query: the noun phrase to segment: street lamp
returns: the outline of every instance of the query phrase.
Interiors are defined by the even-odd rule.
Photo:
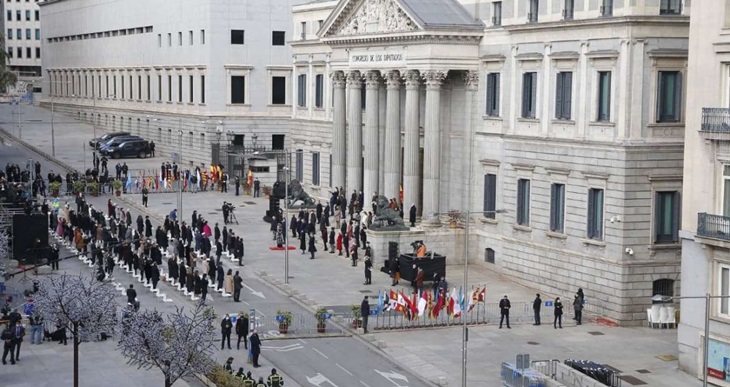
[[[720,295],[714,296],[709,293],[703,296],[680,296],[676,297],[657,294],[650,299],[655,302],[668,302],[677,299],[705,299],[705,312],[703,350],[703,387],[708,387],[708,368],[709,344],[710,326],[711,304],[711,299],[730,299],[730,295]]]
[[[178,212],[179,219],[183,219],[183,193],[182,189],[183,185],[182,181],[177,181],[179,189],[178,190],[178,202],[179,214]],[[179,170],[180,172],[180,176],[185,176],[182,173],[182,146],[183,132],[181,129],[182,124],[182,120],[180,120],[180,129],[178,130],[179,140],[179,155],[178,155],[180,162]]]

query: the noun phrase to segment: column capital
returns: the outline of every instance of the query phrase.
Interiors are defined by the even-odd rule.
[[[467,71],[464,75],[464,82],[466,86],[467,90],[474,91],[478,89],[479,83],[479,72],[477,71]]]
[[[362,77],[360,72],[356,70],[354,71],[350,71],[347,75],[347,86],[350,88],[361,88],[362,86]]]
[[[393,71],[389,71],[386,75],[386,79],[387,87],[389,89],[400,89],[401,85],[401,77],[400,72],[396,70],[391,70]]]
[[[376,89],[376,90],[380,88],[382,79],[381,79],[379,71],[373,70],[372,71],[368,71],[365,76],[366,86],[367,89]]]
[[[333,85],[333,87],[338,88],[344,88],[346,84],[346,78],[344,72],[340,71],[335,71],[330,74],[330,75]]]
[[[428,89],[440,89],[443,83],[446,78],[447,72],[440,70],[430,70],[423,73],[423,77],[426,83]]]
[[[418,71],[416,70],[411,70],[407,71],[404,77],[405,82],[406,86],[406,89],[418,89],[420,86],[421,82],[421,78]]]

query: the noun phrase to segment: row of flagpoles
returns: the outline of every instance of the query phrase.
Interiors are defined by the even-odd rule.
[[[161,171],[153,170],[147,170],[129,171],[126,181],[124,183],[126,191],[140,191],[145,188],[151,191],[159,191],[176,190],[180,188],[178,184],[183,183],[183,190],[195,188],[200,191],[201,186],[207,185],[210,181],[217,182],[218,178],[201,179],[208,176],[206,171],[202,177],[200,172],[197,168],[194,172],[187,170],[180,173],[181,179],[176,179],[170,170],[165,175]],[[192,177],[195,177],[194,184]]]
[[[402,290],[398,292],[394,290],[386,291],[379,291],[377,307],[370,313],[376,316],[384,312],[391,311],[401,312],[406,319],[411,320],[420,318],[437,319],[442,312],[453,318],[461,317],[463,313],[471,312],[477,304],[485,302],[486,286],[479,286],[472,290],[467,300],[465,296],[462,286],[457,293],[455,286],[450,293],[446,290],[437,291],[423,290],[418,293],[414,292],[409,298]]]

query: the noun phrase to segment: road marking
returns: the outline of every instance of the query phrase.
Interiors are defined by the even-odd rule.
[[[298,344],[293,344],[281,347],[271,346],[262,346],[261,348],[263,349],[274,350],[277,352],[287,352],[300,349],[303,349],[304,347],[297,343]]]
[[[298,342],[299,340],[302,344],[306,344],[306,343],[303,339],[298,339]]]
[[[311,378],[307,376],[307,381],[311,384],[318,387],[322,386],[322,383],[327,383],[332,387],[339,387],[319,372],[318,374]]]
[[[242,283],[242,285],[246,288],[254,295],[259,297],[263,299],[267,299],[266,298],[262,292],[258,291],[255,290],[247,285]]]
[[[328,359],[328,356],[327,356],[323,353],[317,349],[313,347],[312,348],[313,350],[325,358]]]
[[[375,370],[376,372],[382,376],[387,379],[396,386],[399,387],[407,387],[408,383],[408,378],[400,374],[393,372],[382,372],[376,369]],[[401,385],[401,384],[395,381],[396,380],[401,380],[405,382],[406,383],[405,385]]]
[[[351,376],[353,376],[353,374],[349,371],[337,363],[335,363],[337,367],[338,367],[346,373]]]
[[[370,386],[361,380],[360,379],[360,383],[366,387],[370,387]]]

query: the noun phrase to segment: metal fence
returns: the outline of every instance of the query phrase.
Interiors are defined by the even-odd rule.
[[[698,213],[698,223],[697,234],[700,236],[721,239],[726,240],[730,240],[730,217],[726,217],[721,215],[716,215],[704,213]]]
[[[730,133],[730,109],[726,108],[702,108],[702,114],[701,131],[706,132],[719,132]]]
[[[333,318],[328,320],[324,332],[318,332],[317,325],[317,320],[314,314],[292,314],[291,322],[286,329],[286,333],[280,332],[280,325],[276,315],[263,315],[258,312],[255,316],[255,321],[249,321],[257,330],[262,337],[269,339],[285,335],[290,336],[314,335],[322,333],[329,334],[344,334],[343,329],[331,322],[336,322],[337,319]]]

